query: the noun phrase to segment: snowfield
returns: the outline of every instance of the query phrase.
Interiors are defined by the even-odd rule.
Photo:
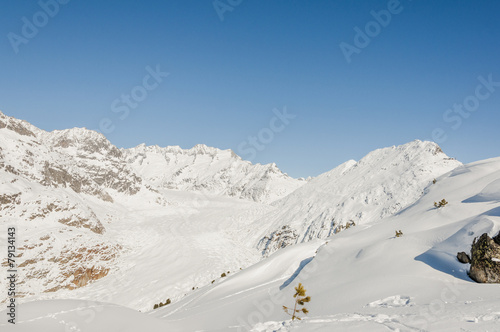
[[[200,146],[188,150],[141,146],[125,151],[112,146],[102,135],[81,129],[48,133],[0,113],[0,224],[3,228],[16,226],[19,271],[16,325],[7,323],[7,310],[0,311],[0,331],[418,331],[496,331],[500,325],[500,302],[497,295],[498,285],[474,283],[467,275],[468,265],[457,262],[457,252],[469,252],[473,239],[484,233],[494,236],[500,231],[500,157],[464,165],[445,155],[435,143],[416,141],[404,145],[376,150],[359,161],[350,161],[307,182],[290,178],[274,165],[253,165],[226,151]],[[301,321],[291,321],[281,307],[293,305],[294,287],[302,282],[312,300],[305,305],[309,312]],[[7,279],[0,278],[1,310],[7,305]],[[0,232],[0,249],[6,253],[6,234]],[[435,208],[433,203],[444,199],[450,203],[444,207]],[[164,303],[169,298],[171,303],[153,311],[153,304]],[[394,236],[401,229],[402,237]]]
[[[500,303],[497,295],[498,285],[477,284],[467,277],[467,266],[456,261],[456,251],[468,251],[473,238],[486,232],[493,236],[500,228],[500,203],[491,189],[500,178],[500,157],[470,164],[439,177],[436,183],[426,188],[425,193],[416,203],[397,214],[379,221],[350,228],[325,240],[316,240],[288,247],[235,274],[199,288],[178,301],[159,309],[145,313],[134,312],[121,306],[73,300],[60,300],[48,302],[33,302],[19,306],[19,320],[15,331],[43,330],[48,331],[63,331],[71,322],[73,331],[136,331],[138,322],[141,330],[206,331],[398,331],[496,331],[500,323]],[[299,282],[303,283],[312,299],[307,305],[310,314],[301,321],[291,322],[281,309],[281,305],[291,305],[293,289]],[[435,209],[432,202],[445,198],[450,203],[442,209]],[[489,199],[471,202],[471,198],[485,192],[490,193]],[[401,229],[404,235],[396,239],[394,232]],[[2,323],[2,330],[14,330],[11,326]],[[120,323],[132,320],[125,328]]]

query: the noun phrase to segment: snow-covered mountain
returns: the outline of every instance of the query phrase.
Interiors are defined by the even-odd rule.
[[[58,187],[70,187],[76,192],[90,194],[112,202],[111,192],[133,195],[142,190],[163,188],[201,191],[210,194],[218,194],[268,203],[289,193],[302,185],[305,181],[293,179],[279,170],[275,164],[261,165],[244,161],[230,150],[221,150],[200,144],[186,151],[177,146],[164,147],[141,145],[131,149],[118,149],[101,134],[84,128],[77,128],[47,132],[39,129],[24,121],[9,117],[0,112],[0,128],[7,129],[0,132],[1,146],[4,152],[1,160],[4,169],[47,186]]]
[[[276,164],[260,165],[244,161],[231,150],[222,150],[200,144],[188,150],[184,150],[177,146],[171,146],[163,148],[156,146],[147,146],[143,144],[131,149],[122,150],[128,164],[149,184],[154,187],[182,190],[207,192],[215,194],[247,199],[259,202],[269,203],[288,194],[303,185],[306,181],[293,179],[279,170]]]
[[[139,329],[151,331],[250,331],[254,332],[319,331],[497,331],[500,323],[500,304],[497,293],[498,284],[476,284],[467,275],[468,265],[459,263],[456,257],[458,251],[469,252],[473,239],[483,233],[495,236],[500,229],[500,157],[464,165],[437,178],[436,182],[425,190],[424,195],[404,210],[376,222],[367,222],[339,233],[324,240],[316,239],[284,248],[248,268],[194,290],[172,304],[143,314],[120,305],[92,301],[74,300],[37,301],[22,305],[23,316],[14,328],[4,321],[0,322],[1,331],[42,331],[77,330],[83,332],[99,330],[129,332]],[[308,315],[301,314],[302,320],[292,321],[282,309],[283,305],[290,306],[293,302],[294,287],[301,282],[312,300],[305,305],[309,311]],[[450,203],[443,208],[435,208],[433,203],[444,198]],[[158,257],[153,256],[149,259],[159,267]],[[402,237],[394,237],[396,229],[402,231]],[[106,293],[107,289],[101,286],[99,292]],[[116,302],[113,297],[104,302]]]
[[[436,143],[417,140],[403,145],[375,150],[357,162],[351,160],[311,180],[306,184],[289,195],[273,204],[275,209],[257,222],[267,226],[260,237],[258,246],[266,255],[291,244],[308,241],[315,238],[323,239],[352,226],[377,221],[394,214],[413,203],[423,194],[425,188],[441,175],[463,164],[443,153]]]
[[[19,296],[19,303],[35,300],[75,298],[85,302],[51,302],[46,311],[60,310],[55,316],[79,306],[101,307],[88,301],[108,302],[143,311],[150,311],[155,304],[171,299],[170,309],[153,312],[159,317],[152,326],[166,326],[188,331],[199,330],[206,324],[214,329],[235,330],[229,326],[244,326],[233,315],[245,315],[256,306],[244,299],[255,290],[249,299],[267,301],[266,295],[290,292],[290,285],[315,254],[323,252],[326,238],[339,255],[338,267],[346,270],[364,255],[362,245],[371,245],[375,248],[368,258],[377,259],[386,251],[375,243],[388,240],[396,228],[416,235],[416,243],[428,243],[432,247],[438,243],[429,222],[422,223],[422,228],[413,225],[422,213],[429,218],[428,200],[446,198],[450,203],[446,211],[458,204],[460,213],[442,220],[430,218],[437,223],[450,224],[462,216],[481,214],[486,207],[495,204],[498,188],[490,183],[498,177],[498,160],[465,166],[444,154],[435,143],[416,141],[404,145],[375,150],[359,161],[349,161],[328,172],[307,181],[294,179],[281,172],[275,165],[254,165],[230,151],[198,145],[191,149],[139,145],[131,149],[117,149],[102,134],[81,128],[48,132],[0,113],[0,221],[3,226],[15,225],[18,231]],[[215,322],[210,319],[211,305],[218,316],[222,307],[230,308],[230,316]],[[117,317],[131,312],[111,305],[101,305]],[[332,279],[335,273],[327,266],[322,266],[320,281]],[[249,324],[258,331],[277,329],[272,321],[263,325]],[[459,195],[475,196],[474,204],[464,204]],[[410,221],[394,226],[393,221],[405,215]],[[30,313],[36,326],[37,304]],[[465,189],[458,195],[449,193],[462,185]],[[423,249],[419,245],[410,250],[412,255]],[[328,307],[326,298],[321,296],[321,306]],[[0,279],[0,289],[6,289],[5,279]],[[351,309],[356,310],[360,302],[353,301]],[[437,246],[434,253],[439,252],[448,248]],[[324,289],[315,287],[316,297]],[[5,234],[0,234],[0,241],[6,243]],[[207,315],[196,312],[198,305]],[[398,301],[407,301],[402,292]],[[3,304],[7,299],[5,293],[0,299]],[[321,311],[322,320],[328,311]],[[373,240],[368,229],[374,230]],[[405,255],[393,259],[408,259]],[[241,304],[234,307],[233,299]]]
[[[254,165],[241,159],[229,150],[224,151],[199,145],[187,151],[174,146],[163,148],[142,146],[127,150],[115,148],[102,134],[82,128],[46,132],[25,121],[9,117],[0,112],[0,220],[2,224],[12,224],[19,227],[23,234],[22,245],[18,246],[23,272],[20,282],[24,284],[22,295],[34,295],[46,292],[50,293],[65,289],[73,290],[123,269],[123,256],[140,244],[132,239],[124,239],[123,225],[130,221],[129,228],[146,219],[151,213],[169,218],[173,215],[184,221],[221,195],[246,200],[268,203],[291,192],[306,182],[294,179],[281,172],[275,165]],[[247,249],[233,248],[235,255]],[[246,261],[249,255],[241,255],[238,260]],[[202,193],[190,195],[184,191],[193,191]],[[233,206],[246,205],[240,201]],[[190,277],[195,278],[189,269]],[[214,277],[212,272],[207,278]]]

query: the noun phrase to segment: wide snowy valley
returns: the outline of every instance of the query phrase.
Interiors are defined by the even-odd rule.
[[[0,331],[376,331],[496,331],[500,325],[500,304],[497,283],[477,283],[468,274],[472,264],[458,262],[457,253],[464,252],[471,257],[471,243],[486,232],[492,238],[500,232],[500,157],[464,164],[446,155],[436,143],[419,140],[370,152],[358,161],[350,160],[315,178],[295,179],[282,172],[275,164],[262,165],[243,160],[232,151],[199,145],[189,149],[140,145],[130,149],[118,149],[99,133],[82,128],[48,132],[0,112],[0,243],[3,275],[7,276],[7,229],[16,228],[16,325],[0,320]],[[304,304],[308,311],[293,321],[282,306],[293,307],[299,282],[304,286],[311,301]],[[0,317],[9,316],[9,280],[0,277]],[[488,265],[499,268],[500,257],[488,258]]]

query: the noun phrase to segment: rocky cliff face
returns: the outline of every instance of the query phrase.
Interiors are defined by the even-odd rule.
[[[0,130],[0,169],[30,181],[54,188],[71,188],[74,192],[91,195],[105,201],[113,201],[110,191],[132,195],[141,190],[141,180],[121,158],[121,152],[101,135],[93,131],[77,128],[63,131],[45,132],[23,121],[7,117],[0,113],[0,122],[6,125]]]

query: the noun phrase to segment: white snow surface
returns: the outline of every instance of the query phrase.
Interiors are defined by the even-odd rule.
[[[14,225],[17,231],[19,275],[16,325],[8,324],[5,310],[0,312],[0,331],[348,331],[496,331],[500,323],[500,302],[496,293],[498,285],[476,284],[467,275],[468,266],[456,261],[457,251],[469,252],[473,239],[485,232],[492,236],[500,231],[500,157],[464,165],[444,155],[434,143],[416,141],[400,146],[375,151],[358,162],[350,161],[306,183],[302,182],[294,192],[278,200],[282,192],[270,187],[287,178],[263,166],[248,168],[228,151],[199,146],[189,150],[140,146],[128,151],[116,149],[100,134],[82,129],[46,133],[25,122],[0,114],[0,222],[3,230]],[[262,247],[255,248],[257,241],[270,231],[289,225],[288,234],[300,234],[280,250],[268,250],[269,257],[262,258]],[[306,306],[310,313],[300,321],[291,321],[281,308],[293,304],[293,289],[301,281],[312,299]],[[107,275],[80,288],[70,289],[78,268],[109,268]],[[356,225],[340,232],[320,229],[331,218],[343,223],[355,218]],[[0,278],[1,306],[7,305],[6,278]],[[255,190],[227,191],[237,183],[255,184]],[[234,161],[237,165],[224,172],[231,180],[219,177],[219,170]],[[6,231],[0,233],[0,249],[6,253]],[[445,198],[450,204],[437,210],[433,203]],[[152,311],[153,304],[163,302],[171,298],[171,304]],[[159,164],[168,169],[166,178],[158,169]],[[402,237],[394,237],[396,229],[404,232]],[[67,174],[79,179],[72,184]],[[254,177],[244,173],[253,168]],[[69,286],[52,291],[46,291],[58,286]],[[262,185],[264,178],[274,179]],[[297,182],[285,186],[291,190]]]
[[[468,264],[460,264],[456,258],[457,251],[469,252],[473,239],[483,233],[494,235],[500,230],[500,203],[495,199],[479,202],[466,201],[500,179],[500,157],[465,165],[466,172],[458,174],[450,172],[440,177],[416,203],[397,214],[378,221],[356,226],[328,238],[290,246],[214,286],[208,286],[167,307],[153,311],[151,315],[169,322],[182,323],[183,331],[428,331],[496,331],[500,323],[500,302],[497,295],[498,285],[474,283],[467,275]],[[306,306],[310,313],[301,321],[291,322],[280,306],[293,304],[293,289],[299,282],[304,285],[312,299]],[[450,202],[445,208],[435,209],[432,203],[443,198]],[[396,239],[394,230],[402,230],[403,236]]]

